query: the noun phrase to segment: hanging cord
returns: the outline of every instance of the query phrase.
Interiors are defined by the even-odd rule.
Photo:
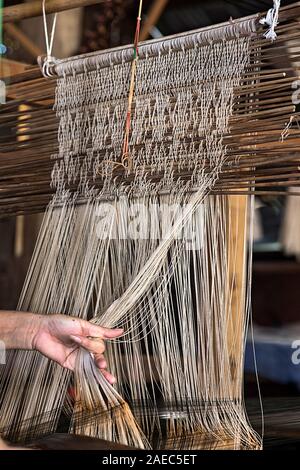
[[[139,54],[139,43],[140,33],[141,17],[143,0],[140,0],[139,9],[137,20],[134,42],[134,54],[131,71],[131,76],[129,92],[128,103],[128,107],[127,111],[125,129],[125,133],[122,152],[122,164],[126,169],[131,170],[133,162],[129,152],[129,142],[131,126],[132,106],[134,94],[136,75],[137,65]]]
[[[123,141],[121,162],[119,162],[108,160],[104,160],[99,166],[98,172],[103,178],[104,176],[102,169],[103,164],[107,164],[108,163],[112,165],[114,169],[120,168],[131,171],[133,166],[133,162],[132,157],[129,152],[129,143],[131,127],[132,108],[135,86],[136,77],[137,65],[139,54],[139,43],[140,33],[141,19],[143,0],[140,0],[134,42],[134,49],[133,60],[131,70],[131,75],[129,91],[127,112],[126,116],[125,129],[124,141]]]
[[[260,23],[264,25],[268,25],[269,27],[268,31],[264,34],[264,36],[272,41],[276,40],[277,36],[275,29],[276,28],[278,24],[279,12],[281,0],[274,0],[273,8],[272,8],[268,11],[267,16],[261,19]]]
[[[44,77],[52,77],[54,72],[51,72],[52,67],[57,63],[56,59],[52,55],[53,44],[56,25],[57,19],[57,13],[55,13],[50,36],[49,37],[48,28],[46,14],[46,0],[42,0],[43,20],[46,46],[46,50],[47,54],[45,58],[43,58],[42,70]]]

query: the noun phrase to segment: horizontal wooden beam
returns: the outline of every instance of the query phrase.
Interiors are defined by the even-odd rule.
[[[17,21],[28,18],[40,16],[42,15],[42,0],[37,0],[26,3],[19,4],[12,6],[2,8],[2,14],[3,22],[5,23]],[[108,0],[47,0],[46,3],[46,13],[54,13],[67,10],[91,5],[96,4],[106,3]],[[1,20],[1,11],[0,13],[0,22]]]
[[[3,79],[20,74],[26,71],[30,66],[29,64],[19,62],[12,60],[7,59],[5,58],[1,58],[0,63],[0,79]],[[10,88],[7,88],[7,92],[8,90]]]

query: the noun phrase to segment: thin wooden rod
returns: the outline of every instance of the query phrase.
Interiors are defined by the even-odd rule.
[[[4,31],[11,37],[17,40],[21,45],[32,57],[36,59],[39,56],[43,54],[43,52],[23,31],[13,24],[8,23],[4,25]]]
[[[14,5],[15,6],[4,7],[2,12],[3,22],[5,23],[17,21],[28,18],[40,16],[42,15],[42,0],[36,0],[31,2]],[[96,4],[106,3],[108,0],[48,0],[46,3],[46,13],[54,13],[67,10],[91,5]]]
[[[167,5],[168,1],[169,0],[155,0],[144,22],[144,24],[141,31],[140,37],[140,41],[143,41],[147,39],[152,29],[157,23]]]

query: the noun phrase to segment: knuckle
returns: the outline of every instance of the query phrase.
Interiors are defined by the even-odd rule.
[[[100,342],[96,344],[98,345],[95,345],[96,352],[95,350],[95,352],[100,355],[102,355],[104,353],[105,349],[105,345],[103,341]]]

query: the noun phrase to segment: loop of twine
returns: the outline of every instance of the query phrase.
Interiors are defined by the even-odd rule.
[[[46,0],[42,0],[42,4],[43,18],[45,38],[46,48],[46,56],[38,60],[41,66],[43,75],[48,78],[52,77],[54,76],[53,69],[57,62],[57,60],[52,56],[52,52],[55,32],[57,20],[57,13],[55,13],[52,25],[50,36],[49,37],[48,29],[46,11]]]
[[[273,8],[268,11],[267,16],[263,18],[260,20],[260,24],[266,25],[270,26],[269,27],[268,31],[264,34],[264,36],[272,41],[276,40],[277,36],[275,29],[277,27],[278,23],[279,16],[279,12],[281,0],[274,0]]]

